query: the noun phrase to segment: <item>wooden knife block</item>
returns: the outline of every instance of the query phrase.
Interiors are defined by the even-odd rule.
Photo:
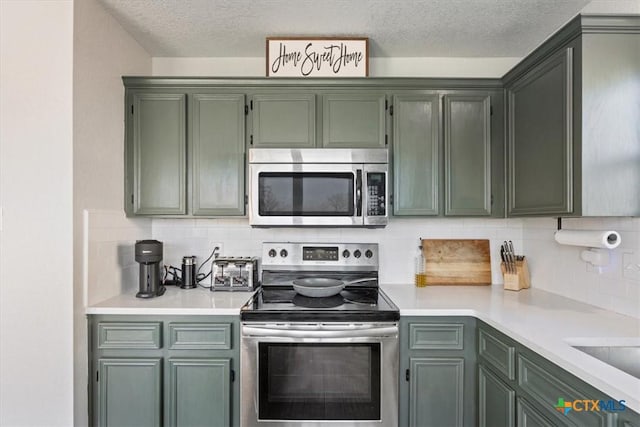
[[[504,263],[501,263],[501,270],[503,274],[504,282],[504,289],[509,290],[518,291],[522,289],[526,289],[530,287],[530,275],[526,257],[520,261],[516,261],[516,273],[508,272]]]

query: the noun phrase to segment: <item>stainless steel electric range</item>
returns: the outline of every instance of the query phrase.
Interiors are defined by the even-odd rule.
[[[345,426],[396,426],[398,413],[398,330],[399,310],[378,286],[378,244],[284,243],[264,243],[262,261],[262,287],[241,310],[242,329],[241,340],[242,385],[241,390],[241,426],[276,426],[301,427],[334,425]],[[344,283],[344,289],[335,295],[326,297],[301,296],[293,287],[303,279],[309,281]]]

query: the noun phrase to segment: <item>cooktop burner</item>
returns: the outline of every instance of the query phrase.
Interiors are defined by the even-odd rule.
[[[338,294],[330,297],[316,298],[299,295],[291,288],[284,288],[262,287],[241,310],[241,320],[277,321],[275,320],[299,321],[394,321],[399,319],[399,310],[379,288],[347,288]]]
[[[328,297],[317,298],[309,297],[301,295],[295,295],[291,302],[296,306],[306,308],[332,308],[340,306],[344,303],[343,299],[341,295],[336,295]]]
[[[269,322],[276,321],[302,321],[307,322],[330,321],[350,322],[369,321],[399,321],[399,310],[378,287],[378,245],[374,243],[314,243],[268,242],[263,244],[262,271],[262,286],[241,310],[241,320],[248,320]],[[299,295],[294,289],[294,284],[300,279],[317,279],[317,287],[331,279],[335,282],[342,282],[345,287],[339,294],[324,298],[316,298]]]

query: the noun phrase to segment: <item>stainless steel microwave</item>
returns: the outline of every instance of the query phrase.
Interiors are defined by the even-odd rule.
[[[251,226],[285,226],[384,227],[388,221],[388,149],[249,149],[249,218]]]

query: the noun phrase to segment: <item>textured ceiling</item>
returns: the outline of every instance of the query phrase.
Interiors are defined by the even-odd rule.
[[[364,36],[370,38],[370,55],[381,57],[522,57],[581,10],[590,0],[100,0],[105,7],[153,57],[259,57],[264,55],[266,36]]]

